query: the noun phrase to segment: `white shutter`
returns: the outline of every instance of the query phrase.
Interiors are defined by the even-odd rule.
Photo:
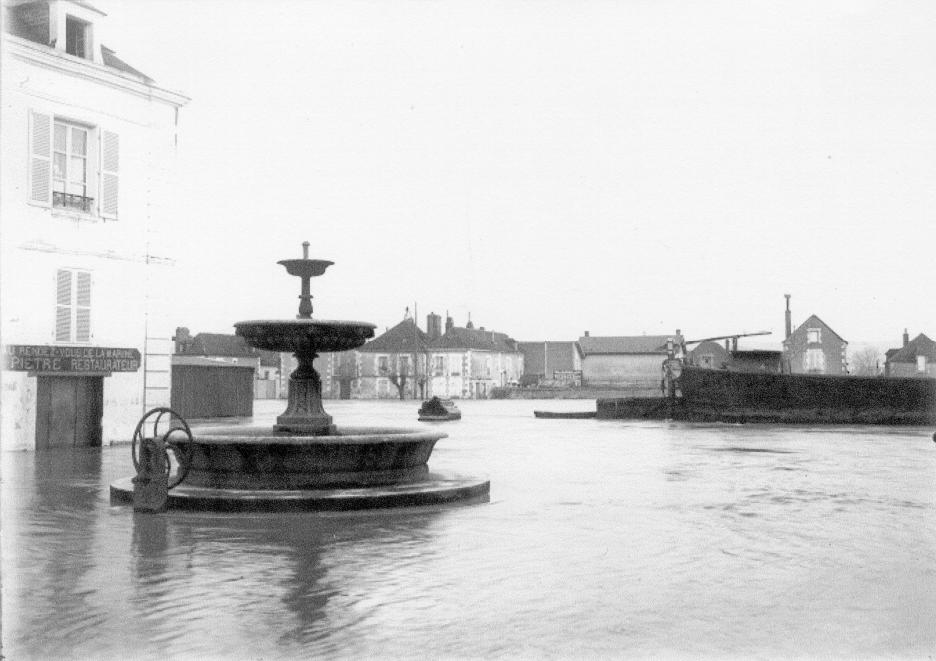
[[[32,111],[30,115],[30,153],[29,178],[30,202],[50,206],[52,202],[51,169],[51,150],[52,116]]]
[[[71,340],[72,292],[72,273],[68,270],[57,270],[56,314],[55,341],[60,342],[67,342]]]
[[[99,203],[100,215],[105,218],[116,219],[118,214],[119,154],[119,134],[101,129],[100,136],[101,153],[100,158],[101,167],[100,182],[100,196]]]
[[[89,342],[91,338],[90,317],[91,295],[91,273],[83,271],[76,272],[75,326],[76,330],[75,337],[75,342]]]

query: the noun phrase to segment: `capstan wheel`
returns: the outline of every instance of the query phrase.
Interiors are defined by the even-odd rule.
[[[134,468],[139,474],[141,470],[140,452],[144,444],[155,444],[164,454],[168,485],[169,490],[181,483],[188,474],[194,449],[194,440],[188,424],[178,413],[167,407],[158,407],[147,412],[138,423],[134,432],[131,449]],[[168,416],[168,427],[160,438],[160,424],[165,416]],[[148,425],[152,425],[152,434],[147,434]],[[160,439],[161,443],[155,443],[156,439]]]

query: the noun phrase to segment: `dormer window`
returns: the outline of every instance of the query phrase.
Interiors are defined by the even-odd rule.
[[[66,53],[85,59],[91,59],[89,46],[90,42],[90,33],[91,25],[88,23],[75,18],[71,16],[66,16]]]

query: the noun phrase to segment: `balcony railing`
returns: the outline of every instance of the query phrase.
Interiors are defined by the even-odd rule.
[[[91,212],[94,199],[92,198],[79,195],[60,192],[53,192],[53,206],[59,208],[64,208],[78,210],[87,213]]]

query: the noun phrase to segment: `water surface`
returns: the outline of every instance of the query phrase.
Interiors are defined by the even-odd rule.
[[[491,504],[345,514],[138,514],[108,502],[108,482],[132,473],[128,445],[94,450],[3,454],[2,507],[2,651],[8,659],[233,658],[403,658],[736,657],[926,657],[936,653],[936,452],[928,428],[697,425],[657,422],[534,419],[533,408],[585,410],[594,402],[465,401],[462,421],[443,424],[450,437],[438,443],[431,468],[491,477]],[[416,426],[417,402],[327,402],[338,424]],[[270,424],[284,402],[257,402],[257,422]]]

